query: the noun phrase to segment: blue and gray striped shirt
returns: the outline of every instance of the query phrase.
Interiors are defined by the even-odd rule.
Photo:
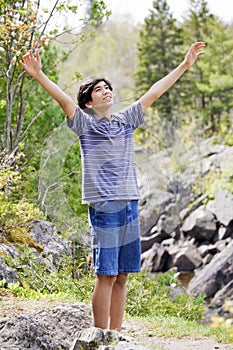
[[[80,141],[82,162],[82,203],[92,203],[107,200],[128,200],[139,199],[140,197],[136,176],[134,157],[134,152],[133,133],[136,128],[143,124],[144,120],[140,102],[138,101],[121,112],[113,113],[110,120],[105,117],[87,113],[77,106],[76,112],[73,120],[67,119],[67,126],[78,135]]]

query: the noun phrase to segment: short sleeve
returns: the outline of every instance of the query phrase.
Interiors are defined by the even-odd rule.
[[[91,121],[91,116],[83,111],[78,105],[76,108],[76,111],[73,119],[72,120],[67,117],[67,126],[79,136],[80,136],[84,133]]]
[[[114,118],[118,119],[120,122],[131,125],[135,130],[137,128],[144,123],[144,118],[142,109],[141,104],[139,101],[137,101],[125,109],[115,114],[114,113]]]

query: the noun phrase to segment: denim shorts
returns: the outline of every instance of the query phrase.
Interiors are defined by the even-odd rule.
[[[141,256],[140,231],[138,213],[138,200],[133,200],[129,201],[125,200],[120,200],[116,201],[105,201],[89,204],[89,213],[90,231],[92,244],[93,262],[96,274],[115,276],[121,273],[128,273],[139,272],[141,267]]]

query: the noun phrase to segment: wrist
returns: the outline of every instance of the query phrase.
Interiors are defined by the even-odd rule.
[[[190,67],[190,66],[187,61],[187,60],[184,59],[180,64],[181,65],[179,65],[182,70],[185,71]]]
[[[39,81],[41,80],[42,77],[43,79],[44,74],[42,70],[37,71],[34,75],[33,73],[32,77],[36,80]]]

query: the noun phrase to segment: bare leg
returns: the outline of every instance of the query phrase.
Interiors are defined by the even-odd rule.
[[[120,273],[116,278],[114,285],[113,285],[111,302],[110,315],[110,329],[115,329],[119,331],[121,330],[122,322],[124,313],[126,298],[126,292],[127,274],[125,273]]]
[[[108,329],[109,327],[109,322],[111,302],[113,287],[114,283],[116,280],[116,276],[96,275],[96,280],[92,301],[92,305],[94,321],[94,326],[100,328],[104,329]]]

